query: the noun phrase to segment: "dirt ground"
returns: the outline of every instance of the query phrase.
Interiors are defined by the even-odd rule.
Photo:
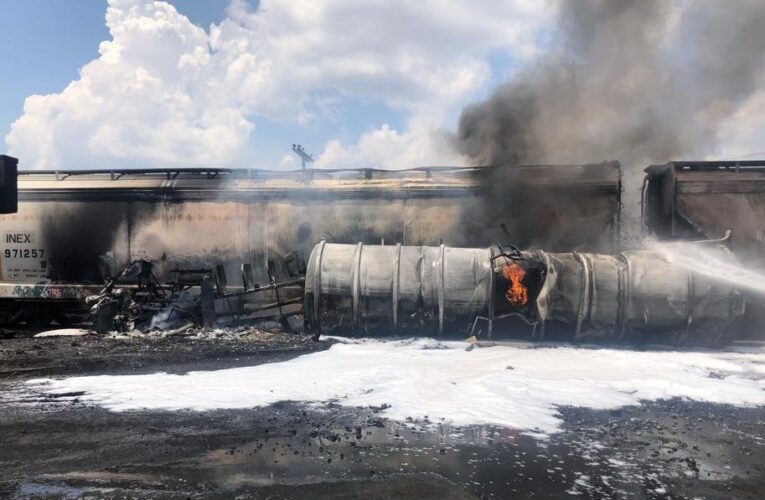
[[[0,340],[0,378],[33,377],[69,374],[82,374],[94,372],[113,373],[135,373],[168,369],[184,371],[200,362],[207,369],[213,369],[218,362],[223,366],[247,365],[256,363],[264,355],[285,354],[296,352],[302,353],[327,348],[330,344],[314,342],[309,336],[251,330],[247,332],[225,333],[204,338],[152,335],[130,337],[124,334],[116,338],[98,335],[35,338],[32,332],[22,332],[14,338]]]
[[[112,412],[85,403],[18,391],[29,377],[106,373],[183,372],[279,361],[330,346],[301,335],[256,333],[205,340],[182,337],[113,339],[97,337],[21,338],[0,341],[0,498],[608,498],[761,498],[765,487],[765,408],[739,408],[673,400],[609,411],[563,408],[564,430],[543,440],[506,429],[487,426],[460,428],[416,422],[394,422],[381,417],[379,408],[314,407],[287,402],[249,410]]]

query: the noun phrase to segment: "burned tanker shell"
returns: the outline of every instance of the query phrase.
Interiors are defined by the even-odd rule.
[[[443,245],[438,247],[388,246],[331,244],[322,242],[314,248],[309,260],[306,278],[305,305],[306,322],[314,329],[322,332],[405,333],[436,335],[456,327],[464,328],[465,322],[480,314],[486,314],[492,287],[490,249],[449,248]]]
[[[321,243],[311,253],[306,276],[305,317],[307,326],[316,332],[373,334],[402,332],[424,335],[467,332],[478,317],[490,323],[511,316],[521,316],[529,323],[537,323],[563,334],[563,339],[616,340],[710,344],[729,338],[743,313],[743,299],[734,287],[721,281],[714,281],[673,265],[653,251],[630,251],[615,256],[580,253],[549,253],[537,251],[506,255],[501,248],[473,249],[468,248],[355,245]],[[731,252],[721,246],[717,251],[732,259]],[[502,323],[497,323],[491,331],[502,332]],[[528,335],[528,327],[521,333]]]
[[[672,264],[653,251],[628,251],[616,257],[590,254],[546,254],[550,262],[552,279],[545,285],[549,290],[549,314],[546,319],[574,326],[573,337],[579,339],[680,340],[700,344],[718,343],[723,337],[728,336],[744,312],[743,299],[736,289],[722,281],[715,281]],[[726,247],[715,249],[728,259],[733,259],[733,255]]]

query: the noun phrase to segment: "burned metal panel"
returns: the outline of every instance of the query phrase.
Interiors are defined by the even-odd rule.
[[[453,245],[468,237],[473,243],[490,244],[504,236],[498,225],[504,222],[511,228],[518,226],[517,236],[545,243],[551,238],[572,247],[612,244],[618,224],[620,185],[620,169],[617,162],[587,165],[412,169],[405,171],[345,171],[269,172],[249,170],[150,171],[27,173],[21,176],[22,200],[121,200],[154,202],[229,201],[272,204],[280,201],[313,209],[342,202],[354,204],[359,210],[342,219],[348,231],[361,232],[361,240],[379,241],[385,232],[398,241],[408,243],[446,241]],[[396,215],[396,224],[381,228],[365,218],[367,205],[381,220],[386,221],[385,206],[399,203],[407,207],[419,205],[426,213],[405,218],[401,213]],[[343,236],[336,231],[328,237]]]
[[[586,336],[590,338],[604,338],[618,336],[620,327],[621,289],[624,266],[619,259],[604,255],[587,254],[583,256],[589,261],[590,282],[589,311],[587,319],[589,324]]]
[[[568,324],[576,323],[584,292],[583,270],[576,255],[569,253],[548,254],[549,264],[548,276],[552,275],[556,277],[554,285],[550,288],[549,297],[549,311],[546,317],[553,318]]]
[[[401,243],[408,245],[437,245],[444,243],[451,245],[457,245],[463,238],[464,227],[461,223],[461,218],[466,206],[474,201],[472,197],[464,199],[436,199],[430,198],[424,199],[410,198],[405,200],[402,223],[402,238]]]
[[[733,230],[733,247],[737,254],[746,260],[754,259],[765,263],[765,169],[765,162],[754,161],[724,162],[676,162],[648,167],[644,192],[644,222],[650,231],[662,238],[684,238],[689,237],[720,238],[728,228]]]
[[[274,244],[281,249],[300,249],[308,253],[315,243],[324,239],[347,243],[363,242],[377,245],[383,240],[390,243],[403,241],[405,237],[403,227],[405,199],[379,199],[373,198],[368,200],[344,199],[328,200],[308,198],[305,199],[288,199],[269,202],[254,202],[262,207],[269,216],[268,229]]]
[[[673,265],[649,251],[631,251],[623,254],[627,264],[629,289],[629,298],[626,305],[627,319],[627,329],[666,328],[686,324],[689,313],[688,304],[693,292],[689,288],[689,271]]]
[[[131,233],[130,245],[133,259],[140,258],[157,262],[156,272],[163,280],[173,268],[210,268],[220,264],[226,266],[227,275],[236,276],[241,262],[263,261],[263,250],[256,246],[263,238],[252,238],[249,205],[235,202],[189,202],[185,203],[162,203],[151,213],[144,211],[147,215],[135,217]],[[142,202],[135,205],[139,207],[151,204]],[[266,268],[262,264],[257,270]]]
[[[23,202],[17,214],[4,216],[0,224],[3,241],[2,260],[2,281],[33,283],[50,281],[59,282],[101,283],[103,274],[117,268],[128,258],[127,238],[130,208],[128,203],[99,202],[85,203],[47,202],[31,203]]]
[[[676,203],[677,211],[684,218],[691,222],[698,232],[709,238],[720,238],[728,229],[732,230],[733,237],[731,241],[731,247],[742,261],[765,265],[765,190],[761,193],[731,194],[694,194],[678,193]]]

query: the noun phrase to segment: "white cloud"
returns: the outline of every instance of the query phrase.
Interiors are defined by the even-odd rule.
[[[376,129],[363,133],[357,143],[349,146],[343,146],[338,140],[330,141],[315,163],[316,168],[372,168],[401,169],[415,166],[458,165],[466,164],[466,160],[455,152],[448,141],[447,136],[441,132],[441,123],[423,120],[421,115],[416,115],[415,119],[411,120],[406,131],[398,131],[385,124]]]
[[[99,45],[99,57],[82,67],[79,77],[58,94],[28,97],[23,114],[13,125],[6,139],[10,153],[23,159],[25,166],[38,168],[218,164],[230,164],[251,159],[259,146],[251,144],[250,135],[260,117],[287,123],[310,124],[331,113],[332,101],[316,96],[327,91],[342,97],[375,99],[409,117],[407,130],[396,131],[384,125],[365,133],[355,146],[331,142],[316,163],[322,165],[409,166],[455,159],[445,154],[444,138],[435,132],[444,125],[444,118],[490,79],[489,54],[497,49],[522,58],[535,52],[535,37],[549,16],[549,5],[533,0],[436,1],[370,0],[362,3],[350,0],[263,1],[255,12],[240,0],[232,1],[225,20],[206,31],[192,23],[171,5],[159,0],[109,0],[106,20],[112,39]]]

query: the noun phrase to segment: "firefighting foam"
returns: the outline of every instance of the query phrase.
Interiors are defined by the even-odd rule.
[[[765,405],[765,351],[720,352],[634,351],[566,347],[498,346],[466,350],[464,342],[441,342],[431,339],[381,340],[370,339],[340,340],[325,351],[304,355],[288,361],[239,368],[192,372],[185,374],[109,375],[31,380],[25,390],[96,404],[113,411],[189,409],[199,411],[267,406],[280,401],[306,402],[322,407],[329,402],[350,407],[384,407],[383,415],[394,420],[422,419],[462,426],[487,424],[519,429],[532,433],[555,433],[563,423],[557,409],[563,406],[611,409],[653,400],[674,398],[742,406]]]

